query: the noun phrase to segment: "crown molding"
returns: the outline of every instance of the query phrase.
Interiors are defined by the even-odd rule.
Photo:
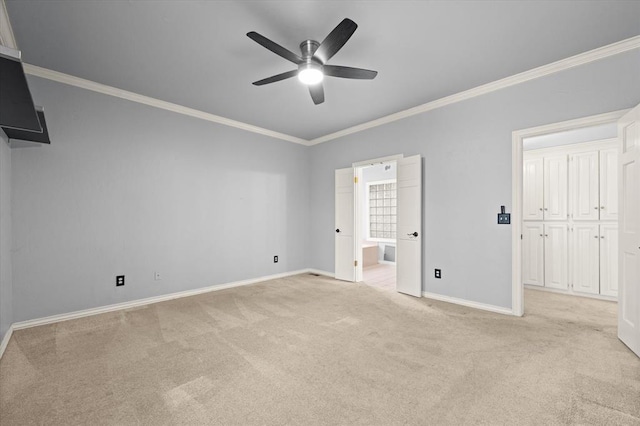
[[[498,80],[452,95],[405,110],[389,115],[311,140],[309,145],[315,145],[396,121],[469,99],[552,74],[622,53],[640,48],[640,35],[598,48],[567,58]]]
[[[63,73],[30,64],[24,63],[24,70],[27,74],[81,88],[103,94],[112,96],[165,110],[219,124],[286,141],[304,145],[308,145],[308,141],[304,139],[241,122],[180,105],[146,96]]]
[[[4,0],[0,0],[0,44],[13,49],[17,49],[17,44],[15,38],[9,19],[7,10],[6,5]]]
[[[204,120],[282,140],[307,146],[311,146],[326,142],[369,129],[440,108],[532,80],[612,56],[640,48],[640,35],[542,66],[433,101],[329,134],[314,139],[308,140],[241,122],[191,108],[153,98],[52,70],[25,63],[24,68],[27,74],[131,101]],[[2,23],[2,12],[0,7],[0,26]],[[4,8],[4,0],[0,0]]]

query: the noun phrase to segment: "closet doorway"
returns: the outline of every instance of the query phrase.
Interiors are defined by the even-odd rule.
[[[512,170],[513,196],[512,309],[514,315],[524,315],[524,285],[549,287],[549,291],[587,294],[591,297],[617,299],[618,338],[640,357],[640,304],[637,297],[640,292],[640,193],[640,166],[640,105],[630,110],[617,111],[513,132]],[[581,148],[573,148],[563,154],[564,148],[551,148],[537,157],[526,154],[524,140],[555,134],[559,137],[606,128],[615,123],[615,138],[601,137],[596,141],[585,142]]]
[[[574,130],[523,139],[523,191],[522,280],[525,288],[607,300],[617,302],[618,280],[618,147],[616,122]]]

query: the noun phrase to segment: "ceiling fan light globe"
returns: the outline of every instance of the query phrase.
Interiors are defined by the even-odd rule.
[[[298,73],[298,79],[304,84],[309,85],[313,85],[322,82],[324,75],[320,69],[314,67],[305,68],[301,69]]]

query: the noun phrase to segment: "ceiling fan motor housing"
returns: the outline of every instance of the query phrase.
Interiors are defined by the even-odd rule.
[[[304,40],[300,45],[300,49],[302,54],[302,58],[306,60],[311,59],[313,55],[320,45],[320,43],[314,40]]]

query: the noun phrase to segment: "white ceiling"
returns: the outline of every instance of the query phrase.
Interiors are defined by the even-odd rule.
[[[142,1],[6,0],[10,21],[25,62],[101,83],[309,140],[627,38],[640,34],[640,1],[446,1]],[[360,26],[344,48],[328,63],[379,70],[376,80],[364,81],[329,78],[325,79],[325,103],[315,107],[307,90],[296,78],[256,88],[252,82],[296,67],[247,38],[245,33],[254,30],[297,53],[299,42],[309,38],[321,41],[346,16]]]

